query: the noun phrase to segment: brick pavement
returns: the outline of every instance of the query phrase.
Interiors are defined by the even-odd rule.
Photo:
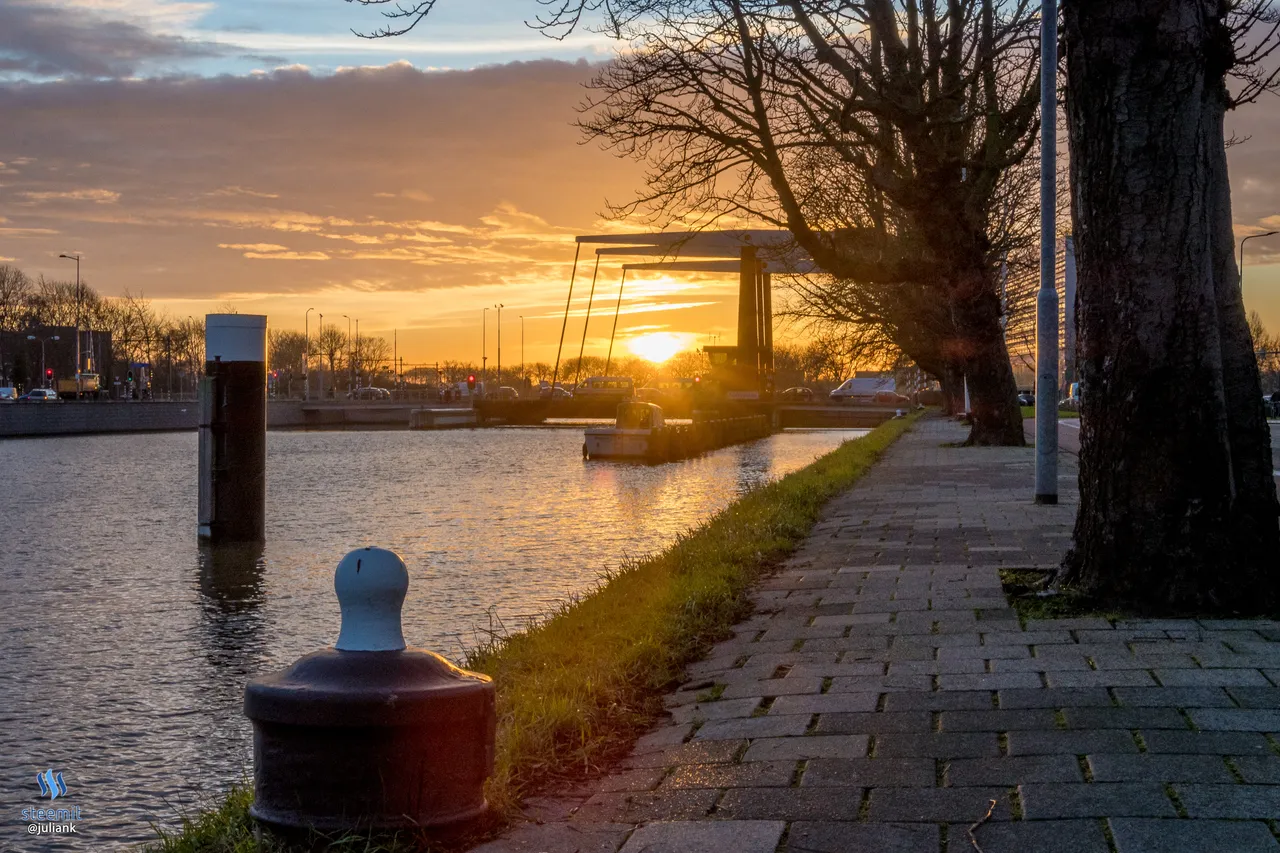
[[[688,681],[666,699],[671,717],[644,736],[616,772],[570,792],[529,801],[526,822],[474,852],[654,853],[725,850],[734,853],[956,853],[974,850],[967,830],[996,804],[974,836],[982,853],[1280,853],[1280,623],[1262,620],[1019,620],[1000,590],[999,567],[1056,567],[1067,546],[1076,505],[1074,457],[1062,456],[1061,506],[1032,505],[1033,451],[947,447],[965,436],[962,426],[932,418],[905,435],[857,486],[834,501],[801,549],[754,594],[757,612],[688,671]]]

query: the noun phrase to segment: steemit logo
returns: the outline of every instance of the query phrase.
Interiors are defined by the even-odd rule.
[[[51,768],[36,775],[42,797],[48,797],[52,800],[56,800],[59,796],[66,797],[67,791],[61,772],[55,773]]]

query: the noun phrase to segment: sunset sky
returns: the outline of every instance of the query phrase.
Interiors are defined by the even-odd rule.
[[[379,26],[378,12],[335,0],[58,0],[0,0],[0,260],[35,274],[72,278],[75,266],[57,255],[82,252],[84,279],[107,295],[141,292],[173,316],[199,315],[232,303],[243,313],[266,313],[273,328],[301,328],[308,307],[312,332],[322,312],[326,323],[359,317],[361,334],[397,335],[405,362],[480,358],[482,308],[503,302],[503,363],[518,361],[521,315],[525,316],[526,359],[554,359],[575,235],[617,229],[599,216],[609,201],[626,201],[640,187],[642,168],[582,142],[572,123],[593,63],[606,62],[614,47],[602,36],[581,32],[562,42],[548,40],[522,23],[538,7],[533,0],[440,0],[428,23],[405,37],[370,42],[351,33]],[[716,333],[732,344],[735,282],[655,279],[630,285],[619,335],[674,331],[691,347]],[[1237,235],[1280,227],[1280,101],[1270,96],[1228,120],[1229,129],[1251,140],[1230,150]],[[1280,332],[1280,236],[1248,243],[1245,301]],[[602,265],[598,294],[617,296],[617,261]],[[587,352],[606,347],[610,323],[603,315],[591,327]],[[489,354],[493,360],[496,311],[489,310]]]

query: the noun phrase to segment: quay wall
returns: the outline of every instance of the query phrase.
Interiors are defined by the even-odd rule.
[[[19,404],[0,404],[0,438],[31,437],[90,434],[177,431],[195,430],[198,426],[199,406],[196,401],[167,402],[163,401],[135,402],[64,402],[55,403]],[[268,407],[268,428],[302,427],[306,425],[300,401],[272,401]]]

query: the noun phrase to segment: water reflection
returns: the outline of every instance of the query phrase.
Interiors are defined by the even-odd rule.
[[[257,670],[263,656],[265,617],[261,609],[265,597],[264,574],[266,567],[262,543],[235,543],[218,545],[200,544],[198,556],[198,588],[206,640],[202,644],[206,656],[219,680],[230,678],[239,687],[247,675]]]

